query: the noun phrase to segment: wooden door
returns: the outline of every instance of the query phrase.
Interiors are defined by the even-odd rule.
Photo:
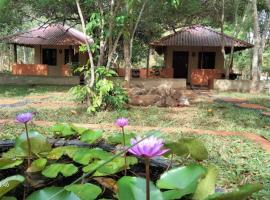
[[[174,74],[174,78],[187,78],[188,72],[188,59],[189,55],[188,52],[180,51],[176,51],[178,52],[173,52],[173,64]]]

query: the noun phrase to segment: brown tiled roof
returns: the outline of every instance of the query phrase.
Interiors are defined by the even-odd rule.
[[[66,25],[64,26],[60,24],[52,24],[45,27],[41,27],[35,28],[25,32],[18,33],[0,38],[0,41],[8,43],[33,46],[31,45],[80,45],[85,43],[85,37],[83,33],[77,30]],[[88,38],[88,40],[91,44],[92,40],[92,39]]]
[[[175,33],[171,34],[160,39],[152,42],[151,41],[150,45],[156,47],[177,46],[194,46],[205,47],[218,47],[222,46],[222,34],[216,31],[211,28],[199,25],[195,25],[193,26],[185,27]],[[233,43],[235,48],[240,50],[242,49],[251,48],[254,46],[253,45],[249,43],[229,36],[225,34],[224,33],[224,37],[225,47],[231,47]]]

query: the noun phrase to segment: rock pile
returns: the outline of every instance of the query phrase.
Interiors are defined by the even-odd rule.
[[[131,86],[131,87],[127,89],[129,98],[129,103],[132,105],[140,106],[144,106],[155,105],[161,107],[170,107],[185,106],[189,106],[189,102],[188,97],[181,93],[181,90],[174,89],[167,85],[159,85],[158,87],[154,87],[150,89],[146,89],[143,84],[137,84],[139,83],[132,85]]]

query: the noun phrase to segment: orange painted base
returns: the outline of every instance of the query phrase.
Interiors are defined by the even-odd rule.
[[[47,76],[48,74],[48,66],[43,64],[13,64],[12,67],[12,74],[15,75],[30,75],[43,76]]]
[[[191,84],[193,85],[197,85],[208,86],[211,81],[213,81],[213,79],[216,79],[221,78],[222,73],[219,70],[215,69],[194,69],[191,74]]]

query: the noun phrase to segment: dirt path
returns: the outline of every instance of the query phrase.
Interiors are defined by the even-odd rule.
[[[252,133],[244,132],[225,131],[213,130],[209,130],[195,129],[187,128],[169,127],[165,127],[135,126],[127,126],[126,129],[130,131],[142,131],[144,132],[154,130],[158,130],[163,131],[167,133],[180,132],[184,132],[188,134],[192,134],[207,135],[228,136],[239,136],[247,139],[258,144],[264,149],[269,152],[270,152],[270,141],[269,141],[261,136]],[[113,124],[80,124],[74,123],[75,126],[83,127],[93,129],[114,130],[118,130],[120,129]],[[41,126],[50,126],[56,123],[55,122],[39,121],[38,121],[37,121],[32,122],[36,125]],[[0,119],[0,125],[3,124],[13,124],[17,123],[13,120],[9,119]]]

